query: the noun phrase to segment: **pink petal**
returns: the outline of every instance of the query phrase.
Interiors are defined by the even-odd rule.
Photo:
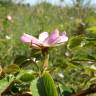
[[[45,42],[45,40],[48,36],[48,32],[42,32],[39,36],[39,40],[43,42],[44,40]]]
[[[59,34],[61,35],[51,44],[50,45],[49,47],[53,47],[58,46],[62,44],[64,44],[64,42],[68,41],[68,37],[67,37],[65,32]]]
[[[59,31],[56,29],[55,31],[51,33],[49,37],[45,40],[45,43],[52,44],[56,41],[59,36]]]
[[[25,34],[21,36],[21,41],[27,43],[39,44],[40,43],[38,39],[30,35],[26,34]]]
[[[59,37],[59,41],[56,43],[63,43],[67,41],[68,41],[68,37],[67,37],[65,32],[64,32],[62,33],[61,33]]]

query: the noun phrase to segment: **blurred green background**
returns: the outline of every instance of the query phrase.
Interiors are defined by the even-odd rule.
[[[62,84],[72,88],[77,91],[88,87],[91,83],[95,83],[96,81],[96,9],[95,5],[92,5],[90,1],[92,0],[70,0],[73,2],[72,5],[65,4],[62,8],[62,6],[51,5],[53,4],[46,2],[46,0],[33,6],[31,6],[28,4],[22,4],[21,0],[20,3],[16,4],[10,0],[8,1],[0,0],[0,64],[3,66],[16,63],[15,60],[16,59],[18,55],[30,57],[30,49],[27,45],[23,44],[20,40],[20,36],[24,33],[27,33],[36,36],[40,33],[44,31],[52,32],[55,29],[59,29],[61,33],[62,31],[66,31],[68,38],[69,36],[69,40],[66,44],[59,47],[55,48],[50,51],[50,67],[54,68],[56,67],[57,68],[55,71],[53,76],[56,81],[60,81],[61,83]],[[8,20],[8,16],[12,16],[12,20]],[[61,4],[64,1],[60,0]]]

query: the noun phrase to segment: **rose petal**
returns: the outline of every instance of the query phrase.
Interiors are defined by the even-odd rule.
[[[59,31],[56,29],[55,31],[51,33],[49,37],[45,40],[45,43],[52,44],[56,41],[55,40],[59,37]]]
[[[58,42],[64,42],[68,41],[68,37],[66,36],[60,36],[60,41]]]
[[[48,32],[42,32],[39,36],[39,40],[43,42],[48,36]]]
[[[58,46],[64,44],[64,42],[68,41],[68,37],[67,37],[65,32],[59,34],[61,35],[51,44],[50,43],[50,47],[54,46],[52,47]]]
[[[26,43],[30,43],[39,44],[40,43],[38,39],[30,35],[26,34],[25,34],[21,36],[21,41]]]
[[[60,34],[59,38],[60,38],[58,42],[56,43],[63,43],[67,41],[68,41],[68,37],[67,37],[65,32],[64,32]]]

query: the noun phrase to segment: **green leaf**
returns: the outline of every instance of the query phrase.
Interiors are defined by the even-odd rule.
[[[38,85],[38,78],[37,78],[31,82],[31,84],[30,89],[32,93],[32,96],[40,96],[38,90],[37,83]],[[41,86],[41,88],[42,88],[42,87]]]
[[[51,76],[48,72],[45,72],[41,77],[36,79],[31,82],[30,91],[31,89],[32,95],[33,96],[58,96],[57,90],[53,80]]]
[[[70,88],[65,86],[61,86],[64,88],[62,88],[63,90],[62,94],[65,96],[71,96],[72,95],[72,91],[74,91]]]
[[[20,70],[19,66],[15,64],[12,64],[4,68],[4,71],[7,73],[13,73],[21,71]]]
[[[93,27],[87,28],[88,31],[92,31],[92,32],[96,33],[96,26],[91,26]]]
[[[9,82],[7,78],[3,78],[5,79],[0,80],[0,94],[7,88],[13,80],[13,78],[9,79]],[[1,96],[2,95],[0,95],[0,96]]]
[[[34,76],[30,73],[23,73],[19,79],[24,82],[29,82],[33,80],[34,78]]]
[[[44,89],[39,91],[43,91],[39,93],[41,93],[40,96],[58,96],[57,90],[55,85],[54,81],[51,76],[48,72],[45,72],[41,78],[39,79],[42,84],[42,87],[40,88]],[[46,92],[43,92],[44,91]]]
[[[80,46],[81,43],[83,39],[83,37],[79,36],[75,36],[77,37],[73,37],[69,40],[68,45],[69,50],[70,48],[74,48]]]
[[[28,64],[26,64],[30,61],[26,59],[29,59],[25,56],[21,55],[17,55],[14,61],[14,63],[19,65],[21,67],[26,65],[30,65]]]
[[[90,37],[96,40],[96,26],[92,26],[88,28],[85,30],[89,32],[87,32],[88,37]]]

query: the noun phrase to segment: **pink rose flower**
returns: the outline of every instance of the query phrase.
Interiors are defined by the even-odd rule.
[[[46,48],[51,47],[53,47],[63,44],[67,41],[68,41],[68,37],[67,37],[65,32],[59,33],[60,32],[56,29],[57,30],[53,31],[49,36],[48,32],[42,32],[39,36],[39,38],[37,38],[31,35],[25,34],[22,35],[20,39],[22,39],[20,40],[25,43],[32,44],[30,45],[36,49],[40,49],[48,47]]]

